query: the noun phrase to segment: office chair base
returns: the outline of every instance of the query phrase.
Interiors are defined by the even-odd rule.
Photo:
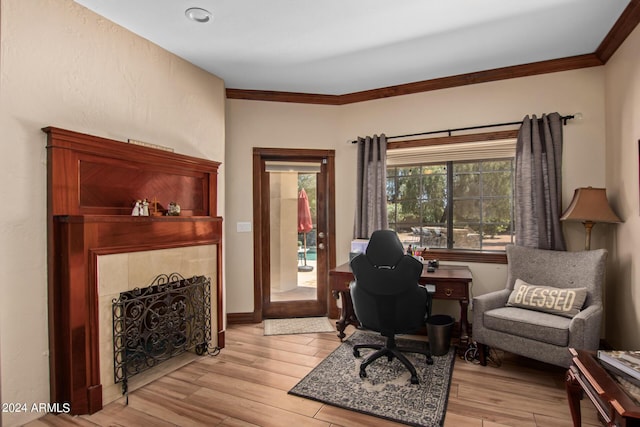
[[[365,348],[377,350],[360,363],[359,377],[363,378],[367,378],[366,367],[379,358],[385,356],[391,361],[395,358],[402,362],[409,371],[411,375],[411,384],[419,384],[419,381],[416,369],[403,353],[414,353],[421,354],[426,356],[426,362],[429,366],[433,364],[433,360],[429,351],[412,348],[402,347],[396,347],[394,337],[388,338],[386,345],[376,344],[358,344],[354,346],[353,353],[355,357],[360,357],[360,349]]]

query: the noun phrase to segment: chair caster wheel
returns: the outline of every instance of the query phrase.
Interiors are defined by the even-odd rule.
[[[359,373],[360,378],[366,378],[367,376],[366,371],[364,370],[360,370]]]
[[[429,365],[433,365],[434,362],[432,358],[427,358],[426,362],[428,366]]]
[[[412,376],[410,381],[412,385],[413,384],[419,384],[419,380],[418,380],[417,376]]]
[[[354,357],[358,357],[356,358],[360,357],[360,354],[359,350],[355,349],[354,348],[353,353]]]

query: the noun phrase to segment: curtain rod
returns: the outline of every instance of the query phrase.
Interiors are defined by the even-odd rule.
[[[451,133],[453,132],[470,130],[504,126],[521,124],[523,121],[513,121],[515,122],[498,123],[494,124],[482,125],[459,128],[425,132],[411,134],[390,136],[386,140],[400,138],[435,134],[442,133],[448,133],[448,136],[452,136]],[[560,118],[565,126],[568,120],[576,118],[575,115],[560,116]],[[354,144],[359,141],[354,140],[350,142]]]

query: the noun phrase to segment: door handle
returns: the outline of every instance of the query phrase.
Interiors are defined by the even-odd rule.
[[[319,232],[317,237],[319,238],[323,238],[325,237],[325,233],[323,232]]]

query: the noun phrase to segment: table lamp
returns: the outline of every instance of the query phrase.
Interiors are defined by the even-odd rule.
[[[618,216],[610,208],[606,194],[606,189],[602,188],[585,187],[576,189],[572,200],[569,206],[559,220],[566,221],[578,221],[582,222],[585,228],[586,235],[585,240],[585,250],[590,250],[591,228],[597,223],[618,223],[622,222]]]

